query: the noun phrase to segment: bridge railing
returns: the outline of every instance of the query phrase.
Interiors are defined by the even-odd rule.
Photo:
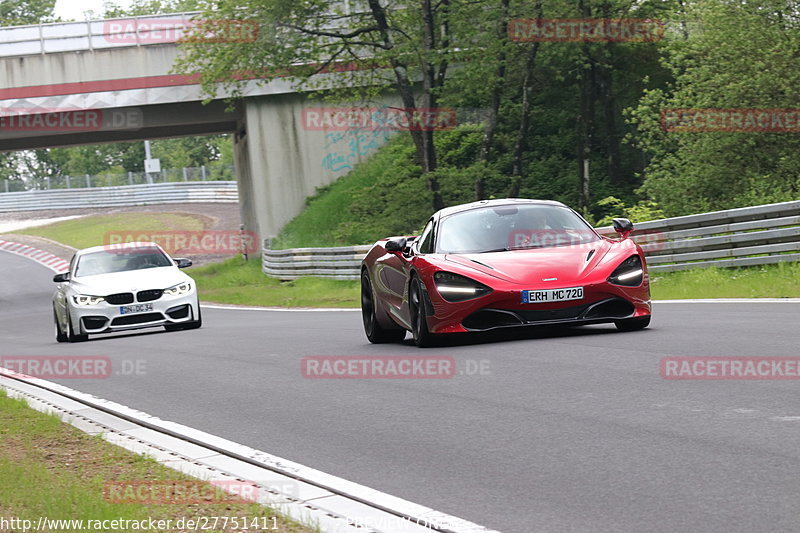
[[[651,272],[665,272],[712,267],[731,267],[772,264],[784,261],[800,261],[800,200],[635,223],[634,240],[642,246]],[[359,279],[360,263],[371,245],[327,248],[299,248],[273,251],[267,238],[262,255],[262,269],[265,274],[286,280],[307,276],[319,276],[340,279]],[[596,228],[602,234],[614,237],[615,233],[611,227]]]
[[[201,12],[189,12],[70,22],[47,23],[0,28],[0,57],[9,57],[63,52],[86,51],[125,47],[175,43],[190,35],[194,24]],[[364,0],[342,0],[335,4],[325,13],[320,13],[321,17],[329,14],[334,28],[341,13],[348,15],[369,10]],[[253,31],[255,22],[244,20],[228,20],[234,29],[238,26],[245,32]],[[256,32],[245,39],[256,38]]]
[[[88,21],[51,23],[0,28],[0,57],[7,57],[51,53],[92,50],[177,42],[185,30],[190,27],[190,21],[200,12],[188,12],[174,14],[152,15]]]
[[[40,178],[36,182],[5,179],[0,187],[0,193],[19,192],[37,190],[78,189],[176,182],[216,181],[235,181],[235,171],[233,165],[212,164],[207,166],[164,169],[158,172],[151,173],[139,172],[115,173],[107,173],[92,175],[64,175]]]

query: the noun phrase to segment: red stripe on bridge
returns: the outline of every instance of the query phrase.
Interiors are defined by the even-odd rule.
[[[0,89],[0,100],[10,99],[55,96],[110,91],[118,91],[199,84],[199,74],[185,75],[170,74],[166,75],[81,82],[76,82]]]

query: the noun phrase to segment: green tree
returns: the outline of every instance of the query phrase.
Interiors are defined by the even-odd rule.
[[[132,16],[141,16],[168,13],[176,13],[196,11],[200,9],[201,0],[135,0],[126,6],[123,6],[113,1],[104,2],[103,13],[104,18],[110,18]]]
[[[800,97],[800,73],[796,67],[800,51],[800,16],[798,3],[781,0],[694,0],[686,3],[686,18],[694,23],[686,27],[683,38],[664,43],[664,62],[676,80],[667,87],[648,90],[638,106],[631,110],[630,119],[640,132],[635,142],[650,157],[642,190],[672,215],[797,199],[800,188],[800,137],[795,133],[725,131],[707,132],[668,132],[661,126],[661,112],[669,109],[716,108],[796,108]]]
[[[203,13],[202,18],[248,19],[256,21],[260,28],[258,41],[250,43],[222,43],[211,47],[206,43],[189,43],[183,46],[184,55],[176,67],[183,72],[199,72],[205,89],[210,96],[216,95],[219,81],[237,97],[248,73],[257,73],[261,84],[286,74],[287,65],[296,65],[291,72],[297,85],[325,88],[325,75],[334,70],[344,86],[327,92],[332,98],[366,102],[389,89],[393,90],[408,113],[437,107],[439,92],[447,76],[454,45],[450,31],[452,0],[415,0],[411,2],[370,0],[350,6],[346,3],[327,0],[221,0]],[[427,181],[435,210],[444,206],[434,172],[438,166],[433,131],[410,130],[416,153],[416,158]]]
[[[226,134],[225,136],[203,137],[186,137],[154,140],[152,144],[153,156],[161,159],[162,168],[198,167],[219,159],[221,152],[219,138],[230,140]]]
[[[54,10],[56,0],[3,0],[0,3],[0,23],[5,26],[23,25],[54,21]]]

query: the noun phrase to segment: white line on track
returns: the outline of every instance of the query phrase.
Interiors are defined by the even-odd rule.
[[[206,308],[228,310],[259,311],[272,311],[295,312],[316,312],[339,311],[347,311],[351,312],[358,311],[360,312],[360,308],[292,308],[270,307],[246,306],[230,306],[215,304],[208,304],[201,301],[202,308]]]
[[[660,304],[683,303],[796,303],[794,304],[800,303],[800,298],[719,298],[717,299],[686,299],[664,300],[653,300],[652,303]]]

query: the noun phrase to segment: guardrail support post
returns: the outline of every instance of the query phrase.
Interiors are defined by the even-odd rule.
[[[188,169],[185,167],[183,167],[182,170],[182,174],[183,180],[184,182],[188,181]]]
[[[203,165],[201,167],[201,180],[204,181],[206,180],[206,167],[207,166]]]
[[[128,171],[128,181],[129,185],[133,185],[133,173],[132,171]]]
[[[65,178],[66,183],[66,187],[67,189],[71,188],[70,176],[68,175],[66,175]]]
[[[87,188],[91,188],[91,182],[90,175],[86,173],[85,178],[86,182],[86,186]]]
[[[51,189],[51,181],[49,176],[46,176],[46,189],[49,190]]]
[[[9,192],[9,180],[7,179],[4,180],[5,187],[5,191],[6,193]]]

